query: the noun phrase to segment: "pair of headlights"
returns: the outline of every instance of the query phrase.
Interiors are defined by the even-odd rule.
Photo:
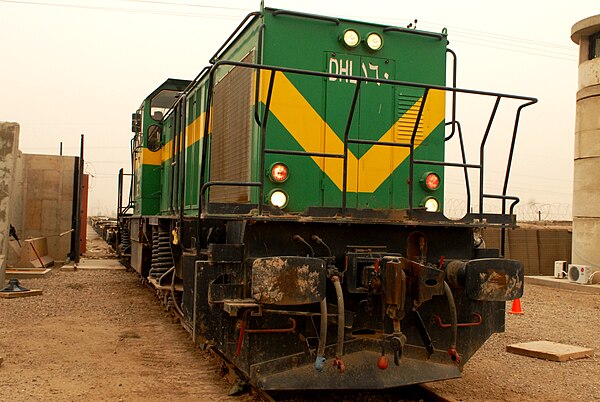
[[[352,29],[348,29],[342,34],[342,39],[345,45],[351,48],[354,48],[358,46],[360,42],[360,36],[357,30]],[[365,42],[367,47],[373,51],[380,50],[383,46],[383,39],[378,33],[372,32],[367,35]]]

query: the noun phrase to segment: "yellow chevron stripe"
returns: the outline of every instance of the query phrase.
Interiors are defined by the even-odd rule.
[[[343,142],[314,109],[283,73],[276,72],[274,91],[271,99],[270,110],[306,152],[343,153]],[[349,150],[348,158],[348,172],[347,191],[373,193],[409,155],[409,148],[378,146],[373,146],[359,159]],[[423,135],[414,145],[419,146],[443,120],[445,115],[445,97],[443,91],[430,90],[422,116],[423,124]],[[320,168],[334,183],[341,190],[343,186],[343,159],[311,157]],[[418,111],[422,98],[385,133],[380,137],[379,141],[388,142],[396,142],[395,136],[397,123],[412,125],[408,117]],[[261,78],[261,102],[266,102],[270,72],[263,70]]]
[[[203,135],[205,120],[205,113],[200,114],[194,121],[187,126],[186,131],[186,148],[188,148],[201,140],[205,136]],[[163,146],[161,152],[161,162],[164,162],[172,158],[172,140],[171,140]],[[211,131],[211,126],[209,126],[209,131]],[[181,143],[180,145],[180,151],[182,148]]]

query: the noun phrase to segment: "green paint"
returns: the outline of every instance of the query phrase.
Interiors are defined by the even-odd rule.
[[[224,52],[220,59],[240,61],[253,50],[256,63],[259,27],[264,23],[263,52],[263,64],[342,74],[394,79],[411,82],[445,85],[446,59],[445,53],[447,40],[395,32],[384,32],[384,26],[340,19],[340,25],[320,20],[283,15],[275,16],[272,9],[265,9],[263,16],[252,21]],[[311,206],[341,207],[341,191],[319,168],[310,157],[265,154],[265,171],[260,171],[260,129],[254,120],[249,134],[251,138],[251,181],[265,180],[264,196],[278,187],[289,195],[288,212],[300,212]],[[349,134],[349,138],[377,140],[390,128],[423,93],[423,89],[363,83]],[[287,74],[288,78],[322,119],[333,129],[342,141],[356,84],[344,79],[339,80]],[[170,207],[175,200],[169,198],[173,165],[172,157],[158,166],[143,165],[136,173],[136,213],[146,215],[171,215]],[[391,208],[406,208],[408,204],[408,158],[372,193],[348,193],[347,207],[384,209]],[[197,214],[198,190],[202,144],[202,140],[186,148],[184,196],[187,216]],[[270,113],[267,134],[267,148],[303,151],[301,147],[274,115]],[[416,159],[444,160],[444,124],[443,120],[415,152]],[[206,111],[207,74],[195,86],[186,97],[187,125],[191,124]],[[383,38],[384,47],[376,52],[369,50],[363,41],[355,48],[349,48],[340,41],[341,35],[348,27],[357,30],[363,40],[370,32],[378,32]],[[443,168],[415,165],[414,207],[429,194],[417,183],[423,172],[434,171],[440,175],[442,185],[434,194],[438,200],[443,201]],[[285,162],[289,168],[289,179],[283,183],[272,183],[267,176],[268,170],[274,162]],[[172,114],[162,122],[164,145],[172,141],[175,131],[174,116]],[[146,132],[151,121],[148,106],[151,95],[142,104],[144,139],[143,147],[147,146]],[[358,159],[370,150],[373,145],[351,144],[349,149]],[[218,83],[232,68],[225,66],[218,69],[214,77]],[[251,203],[258,203],[259,189],[251,188]],[[177,84],[168,80],[152,93]],[[261,117],[264,109],[262,103],[259,107]],[[205,180],[209,180],[210,174],[208,167]],[[370,172],[357,172],[360,176]],[[207,157],[207,168],[211,163]]]

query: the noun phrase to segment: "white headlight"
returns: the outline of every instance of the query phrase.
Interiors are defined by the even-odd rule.
[[[274,190],[270,195],[270,201],[272,205],[279,208],[284,208],[287,203],[287,196],[284,192],[279,190]]]
[[[379,34],[375,33],[370,33],[367,37],[366,42],[368,47],[372,50],[378,50],[382,48],[383,44],[383,40],[381,36]]]
[[[425,201],[424,206],[427,212],[438,212],[439,208],[439,202],[434,198],[429,198]]]
[[[358,32],[352,29],[349,29],[344,32],[343,36],[343,40],[345,44],[349,47],[355,47],[359,44],[360,40],[360,36],[359,36]]]

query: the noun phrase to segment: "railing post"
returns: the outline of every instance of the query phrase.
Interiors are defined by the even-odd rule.
[[[202,218],[201,220],[205,202],[205,197],[202,189],[205,183],[206,167],[207,152],[210,121],[210,116],[212,97],[214,74],[217,66],[213,66],[209,72],[207,91],[206,97],[205,114],[204,128],[202,140],[200,170],[198,188],[198,206],[197,229],[197,236],[195,245],[197,254],[199,254],[201,250],[201,240],[200,238],[202,230]]]
[[[261,123],[261,143],[260,166],[259,177],[260,175],[260,191],[259,200],[258,204],[259,214],[263,214],[262,213],[264,198],[264,183],[265,159],[266,137],[266,131],[269,112],[272,95],[276,73],[276,71],[271,70],[267,96],[263,117]]]
[[[356,87],[353,98],[344,134],[344,145],[343,172],[342,200],[342,216],[346,217],[346,213],[347,205],[346,207],[347,195],[347,183],[348,147],[348,143],[349,133],[351,126],[356,105],[359,94],[362,81],[357,79]]]
[[[491,129],[495,115],[499,106],[501,98],[500,96],[497,96],[492,112],[489,119],[487,127],[480,146],[480,158],[479,163],[481,167],[480,170],[479,185],[479,213],[480,219],[483,219],[483,214],[484,174],[484,165],[485,145]]]
[[[414,206],[413,196],[414,188],[414,160],[415,140],[418,129],[418,127],[424,108],[427,99],[429,88],[425,88],[424,92],[416,119],[412,134],[410,143],[409,166],[409,218],[412,218]]]

